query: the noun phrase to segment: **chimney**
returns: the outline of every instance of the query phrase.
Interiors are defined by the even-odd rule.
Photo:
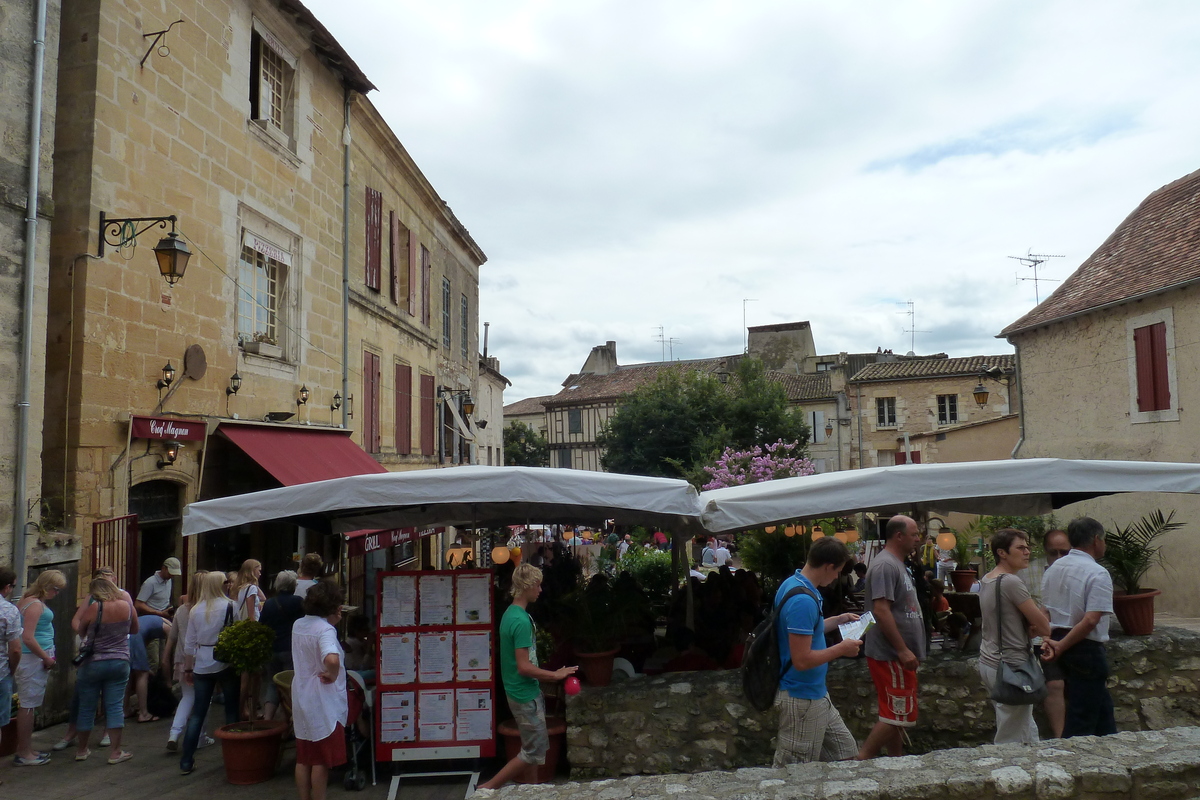
[[[616,342],[609,340],[603,346],[594,346],[580,372],[586,374],[606,375],[615,372],[617,367]]]

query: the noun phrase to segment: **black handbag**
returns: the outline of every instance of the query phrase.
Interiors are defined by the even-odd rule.
[[[997,703],[1007,705],[1030,705],[1042,702],[1048,694],[1044,674],[1037,655],[1027,643],[1027,660],[1019,666],[1008,665],[1003,659],[1002,612],[1003,597],[1002,592],[1003,573],[996,581],[997,632],[1000,655],[1000,662],[990,694],[990,699]]]
[[[213,658],[217,661],[227,663],[232,660],[232,655],[221,650],[220,643],[220,633],[225,630],[233,624],[233,604],[231,601],[227,606],[224,622],[221,629],[218,633],[217,641],[213,642]]]
[[[81,665],[84,661],[92,656],[94,651],[94,643],[102,617],[104,605],[103,601],[97,601],[98,610],[94,625],[90,635],[80,646],[76,655],[72,660],[72,665],[77,667]]]

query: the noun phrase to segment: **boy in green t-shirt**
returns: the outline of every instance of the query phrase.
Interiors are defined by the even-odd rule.
[[[513,603],[503,615],[500,626],[500,661],[502,677],[509,704],[521,736],[522,750],[491,779],[478,787],[477,794],[490,794],[528,769],[530,780],[534,777],[536,766],[544,763],[549,744],[543,699],[538,680],[560,681],[575,673],[578,668],[574,666],[551,672],[537,667],[534,625],[526,609],[541,594],[542,570],[523,562],[514,571],[512,578]]]

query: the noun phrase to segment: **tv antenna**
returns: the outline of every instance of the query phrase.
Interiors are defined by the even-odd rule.
[[[910,352],[915,353],[915,333],[928,333],[928,330],[917,330],[915,327],[915,302],[911,300],[906,301],[907,311],[897,312],[909,316],[909,327],[903,333],[910,335]]]
[[[664,326],[659,325],[651,329],[657,331],[658,333],[654,340],[659,343],[662,349],[662,354],[661,361],[666,361],[666,346],[668,341],[665,337],[665,331]]]
[[[1033,281],[1035,285],[1035,304],[1040,304],[1040,294],[1038,288],[1038,282],[1059,282],[1059,279],[1050,279],[1039,277],[1038,272],[1038,267],[1047,260],[1053,258],[1062,258],[1066,257],[1062,255],[1042,254],[1032,254],[1031,247],[1026,256],[1008,256],[1008,258],[1020,261],[1024,265],[1033,269],[1033,277],[1021,277],[1019,274],[1015,276],[1017,281]]]
[[[673,337],[667,338],[667,345],[669,350],[670,356],[670,360],[674,361],[673,347],[675,343],[681,343],[680,339]]]

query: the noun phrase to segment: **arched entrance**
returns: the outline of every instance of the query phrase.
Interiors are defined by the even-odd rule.
[[[131,592],[135,592],[142,581],[161,566],[166,558],[178,555],[178,546],[181,530],[182,495],[185,484],[169,480],[159,479],[136,484],[129,489],[129,513],[138,515],[138,563],[137,568],[138,586],[128,587]]]

